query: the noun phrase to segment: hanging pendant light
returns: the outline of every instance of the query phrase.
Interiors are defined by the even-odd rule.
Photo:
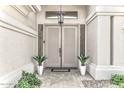
[[[53,72],[70,72],[70,68],[63,68],[63,64],[62,61],[63,63],[62,58],[62,52],[63,54],[62,49],[62,44],[63,40],[62,42],[63,38],[62,35],[63,31],[62,27],[63,29],[64,18],[64,14],[62,10],[62,6],[60,4],[60,11],[58,13],[58,25],[59,23],[61,30],[60,28],[61,37],[60,41],[61,40],[59,51],[60,59],[60,65],[59,69],[57,68],[58,69],[54,68],[50,70]]]
[[[58,13],[58,22],[61,26],[64,22],[64,14],[62,10],[62,5],[60,5],[60,11]]]

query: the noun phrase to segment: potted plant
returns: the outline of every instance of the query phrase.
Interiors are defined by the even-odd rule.
[[[42,75],[43,71],[43,61],[44,63],[47,58],[44,56],[36,56],[32,58],[38,63],[37,70],[38,74],[41,75]]]
[[[79,67],[81,74],[81,75],[85,75],[86,69],[86,65],[87,61],[89,58],[89,56],[86,56],[83,54],[80,55],[82,56],[78,56],[79,61],[80,63],[79,62]]]

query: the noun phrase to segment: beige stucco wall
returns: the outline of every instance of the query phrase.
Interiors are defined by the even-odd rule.
[[[35,42],[36,42],[35,38],[19,33],[2,27],[0,27],[0,77],[4,76],[5,75],[22,67],[25,65],[26,65],[32,62],[32,58],[31,58],[34,54],[35,56]]]
[[[114,54],[113,57],[114,55],[113,59],[114,57],[113,64],[113,65],[122,66],[124,66],[124,26],[123,28],[124,24],[124,16],[114,16],[113,19],[113,46],[114,44],[113,51]]]
[[[110,39],[110,35],[111,25],[110,16],[99,16],[97,17],[98,19],[97,27],[98,25],[97,29],[98,27],[97,31],[98,29],[97,34],[97,51],[98,55],[97,56],[98,60],[97,58],[97,65],[110,65],[110,43],[111,45],[110,41],[111,43]]]
[[[87,43],[86,41],[87,46],[86,44],[87,48],[86,47],[87,50],[87,55],[91,57],[90,58],[89,62],[96,64],[97,64],[97,32],[98,32],[97,28],[98,22],[98,18],[95,18],[93,21],[88,24],[87,25],[87,30],[86,34],[87,32],[86,37],[86,39]]]
[[[93,19],[89,23],[87,26],[88,30],[87,28],[88,34],[90,31],[94,31],[95,32],[86,36],[92,38],[95,40],[93,41],[97,41],[97,57],[96,57],[93,59],[97,58],[97,65],[104,65],[108,66],[112,64],[113,65],[123,65],[123,48],[122,49],[123,45],[122,43],[123,39],[123,34],[122,32],[123,26],[122,26],[124,21],[123,18],[124,20],[123,16],[119,16],[119,15],[123,15],[124,8],[121,6],[88,6],[86,7],[87,13],[90,17],[91,16],[93,12],[103,13],[105,14],[98,15]],[[86,52],[94,51],[95,53],[95,49],[92,48],[90,44],[86,47],[88,47],[88,51]],[[113,34],[113,38],[109,37],[111,36],[110,33],[114,33]],[[111,64],[111,57],[113,58],[113,62]],[[95,33],[97,33],[97,34],[94,39],[94,34]],[[87,40],[88,41],[92,43],[91,40],[88,40],[88,37]],[[113,45],[110,45],[112,41],[113,41]],[[113,50],[111,50],[111,46],[113,47]],[[110,18],[113,16],[113,19]],[[97,22],[95,22],[96,20],[97,17]],[[112,55],[110,54],[113,53]],[[112,38],[113,40],[111,40]],[[111,31],[112,29],[112,32]]]
[[[91,62],[96,64],[99,65],[110,65],[110,16],[99,16],[97,17],[87,25],[87,53],[91,58],[90,57]]]
[[[93,64],[89,64],[89,66],[88,70],[91,75],[97,80],[110,79],[112,74],[117,74],[115,73],[122,74],[124,73],[124,42],[123,34],[124,26],[124,8],[121,6],[96,6],[96,9],[91,11],[86,20],[87,20],[87,38],[88,36],[87,40],[87,54],[91,55],[90,62],[94,63]],[[96,54],[94,53],[97,52],[97,55],[95,56],[92,54]],[[94,43],[96,45],[94,49],[93,47]],[[97,62],[94,62],[94,58],[95,60]],[[88,43],[89,40],[90,43]],[[96,20],[97,18],[97,22]],[[95,32],[92,32],[93,31]]]
[[[37,33],[35,29],[33,23],[35,21],[31,21],[30,18],[33,20],[35,19],[35,16],[25,18],[19,13],[13,9],[9,6],[0,6],[0,83],[5,83],[4,85],[0,85],[0,87],[9,87],[9,85],[6,85],[7,82],[8,83],[13,83],[17,82],[17,79],[19,79],[21,74],[22,70],[24,70],[32,72],[34,71],[34,64],[32,60],[32,56],[38,55],[37,54]]]
[[[78,23],[85,24],[86,14],[85,6],[77,5],[63,5],[62,8],[63,11],[78,11],[78,19],[73,20],[69,19],[65,19],[64,22],[65,23],[72,23],[70,24],[74,23]],[[45,11],[59,11],[60,10],[60,6],[58,5],[46,5],[42,6],[42,11],[41,12],[37,14],[37,24],[50,23],[58,23],[58,22],[57,18],[56,20],[52,19],[51,20],[49,19],[45,19]]]

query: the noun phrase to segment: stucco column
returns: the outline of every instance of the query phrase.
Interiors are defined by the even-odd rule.
[[[106,65],[104,66],[110,65],[110,46],[111,42],[110,44],[111,39],[110,41],[111,37],[110,39],[111,26],[111,23],[110,16],[98,16],[98,20],[97,35],[97,65]]]

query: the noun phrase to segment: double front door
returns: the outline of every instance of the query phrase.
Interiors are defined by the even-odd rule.
[[[77,37],[78,27],[76,26],[63,26],[62,28],[59,26],[46,26],[45,29],[45,54],[47,57],[46,64],[45,62],[45,67],[64,67],[62,68],[69,67],[74,67],[74,68],[78,66],[77,57]]]

